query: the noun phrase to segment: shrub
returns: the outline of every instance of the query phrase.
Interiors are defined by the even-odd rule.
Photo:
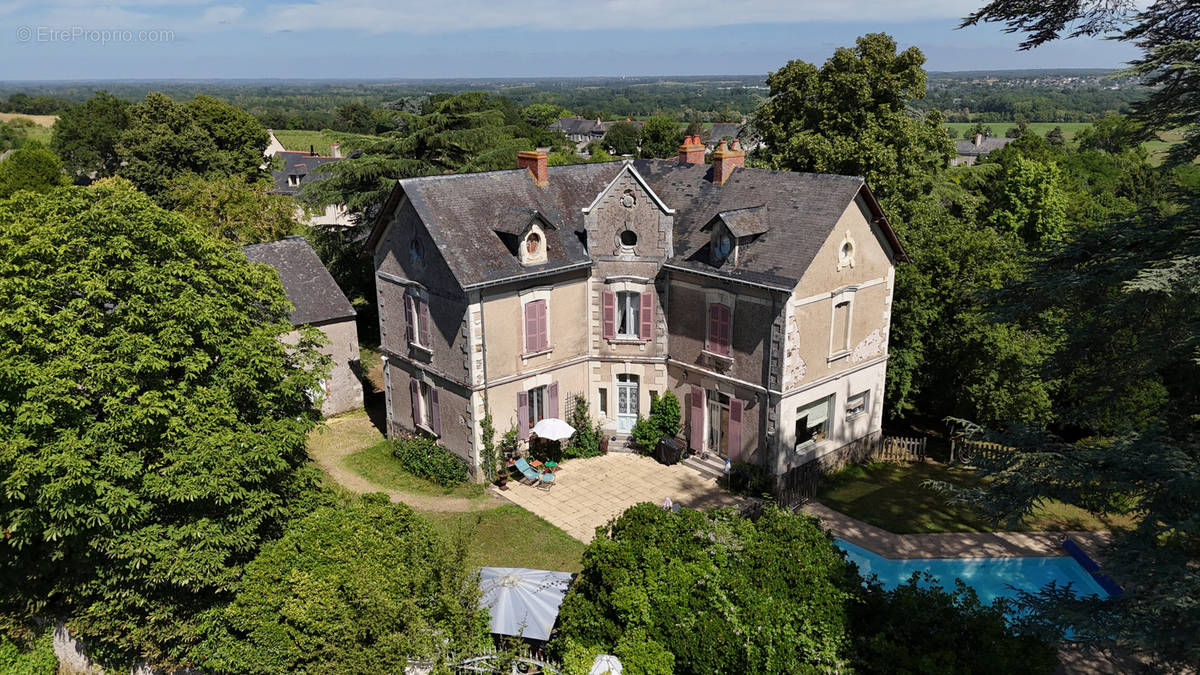
[[[31,645],[21,645],[0,633],[0,673],[7,675],[54,675],[58,669],[58,662],[53,650],[53,629],[47,626]]]
[[[761,467],[740,460],[732,463],[728,477],[720,479],[725,483],[724,487],[734,493],[756,497],[773,494],[774,488],[774,482],[772,476]]]
[[[635,444],[644,455],[653,452],[662,438],[673,438],[680,432],[681,412],[678,398],[668,389],[662,396],[652,396],[649,417],[645,418],[638,418],[631,432],[631,436]]]
[[[194,657],[205,671],[248,673],[357,673],[404,672],[408,657],[435,658],[448,651],[474,650],[489,643],[486,611],[478,609],[479,590],[468,570],[463,551],[455,551],[442,540],[433,526],[405,504],[390,504],[384,494],[368,495],[347,505],[321,507],[288,528],[281,539],[267,545],[247,567],[234,601],[218,616],[210,637]]]
[[[490,483],[497,478],[500,453],[495,442],[495,429],[492,415],[489,411],[480,422],[482,441],[482,448],[480,452],[480,460],[485,479]]]
[[[573,407],[567,420],[570,425],[576,429],[575,434],[563,448],[562,457],[566,459],[594,457],[600,455],[600,441],[603,436],[603,432],[599,424],[592,420],[588,403],[585,397],[579,393],[573,396]]]
[[[393,441],[393,453],[400,461],[405,470],[416,476],[427,479],[443,486],[458,486],[469,482],[469,467],[465,461],[426,436],[413,436]]]

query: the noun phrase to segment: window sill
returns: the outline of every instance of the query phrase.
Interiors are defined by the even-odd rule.
[[[422,423],[415,423],[414,426],[418,429],[416,430],[422,431],[436,438],[441,437],[432,428]]]
[[[546,349],[532,352],[527,352],[522,354],[521,357],[523,359],[528,359],[552,353],[554,348],[552,347]]]
[[[650,341],[636,336],[618,336],[605,339],[611,344],[643,344]]]
[[[831,363],[850,356],[851,352],[850,350],[844,350],[830,355],[827,359],[827,363]]]
[[[704,349],[701,354],[720,365],[731,366],[734,361],[733,357],[720,354]]]
[[[864,409],[863,411],[859,411],[854,413],[847,413],[846,417],[846,421],[851,421],[860,417],[864,416],[866,412]]]
[[[413,349],[424,353],[431,356],[434,354],[431,348],[420,344],[415,342],[409,342],[409,346]]]

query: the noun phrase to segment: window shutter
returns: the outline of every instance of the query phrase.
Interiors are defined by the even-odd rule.
[[[426,347],[432,347],[431,336],[431,326],[429,310],[429,304],[422,300],[417,303],[419,307],[420,317],[419,323],[421,344]]]
[[[654,291],[651,289],[641,293],[640,322],[640,328],[639,335],[640,339],[648,341],[653,340],[653,299]]]
[[[740,457],[742,449],[742,422],[744,401],[736,399],[731,399],[730,404],[729,420],[727,436],[728,447],[727,448],[727,454],[731,461],[737,461]]]
[[[524,308],[525,338],[525,353],[535,352],[539,349],[537,317],[537,301],[526,303]]]
[[[539,350],[545,350],[549,348],[548,339],[548,310],[547,301],[540,299],[537,303],[538,346]]]
[[[404,306],[406,318],[406,338],[407,342],[412,343],[415,339],[416,335],[415,331],[416,319],[416,315],[413,302],[413,296],[406,294],[404,296]]]
[[[725,305],[717,304],[718,330],[718,343],[719,353],[725,356],[730,356],[731,338],[731,324],[730,309]]]
[[[430,425],[434,434],[440,436],[441,430],[439,392],[436,388],[430,387]]]
[[[416,379],[410,379],[410,390],[412,406],[412,414],[414,429],[422,423],[421,414],[419,383]]]
[[[695,452],[699,452],[703,450],[704,440],[704,394],[702,389],[698,386],[692,385],[691,390],[690,415],[690,447]]]
[[[603,335],[604,339],[611,339],[615,337],[615,319],[616,305],[615,292],[606,290],[602,294],[602,313]]]
[[[518,393],[518,417],[517,426],[519,439],[526,440],[529,435],[529,417],[528,396],[527,392],[522,391]]]
[[[557,382],[552,382],[547,388],[549,402],[548,403],[548,416],[554,418],[559,418],[559,390]]]

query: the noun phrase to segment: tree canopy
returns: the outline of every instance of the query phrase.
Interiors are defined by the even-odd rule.
[[[179,176],[171,181],[160,199],[173,210],[183,214],[194,222],[205,227],[215,236],[242,244],[274,241],[296,232],[300,227],[295,218],[298,206],[290,196],[268,193],[266,182],[248,183],[241,177],[219,175],[209,179],[190,173]]]
[[[241,251],[180,215],[165,211],[121,179],[107,179],[89,188],[61,188],[46,195],[22,193],[0,204],[0,447],[0,521],[4,526],[0,560],[0,610],[14,621],[39,616],[65,619],[73,633],[90,641],[102,661],[116,666],[142,656],[154,663],[177,663],[198,637],[202,616],[229,599],[245,565],[297,510],[304,510],[317,476],[307,465],[305,438],[317,415],[307,393],[318,386],[328,362],[315,351],[318,335],[309,328],[289,347],[277,338],[291,331],[289,303],[273,269],[248,263]]]
[[[676,156],[680,144],[683,138],[683,133],[678,124],[674,119],[664,116],[653,116],[643,124],[641,131],[641,156],[645,158],[672,158]]]
[[[640,132],[636,124],[625,122],[619,122],[612,125],[605,134],[602,143],[604,147],[610,149],[611,153],[617,155],[633,155],[637,153],[640,139]]]
[[[63,170],[61,161],[53,152],[37,142],[28,142],[10,154],[0,165],[0,199],[6,198],[21,190],[43,193],[60,186],[66,185],[69,181]]]
[[[384,494],[362,497],[346,505],[323,506],[291,525],[280,539],[268,544],[246,568],[237,595],[219,618],[220,628],[197,651],[196,664],[222,672],[259,673],[309,672],[354,673],[404,672],[409,657],[432,660],[450,653],[466,653],[489,645],[487,612],[478,607],[479,588],[469,571],[462,550],[454,551],[429,523],[404,504],[391,504]]]
[[[117,147],[120,137],[131,124],[130,107],[129,103],[104,91],[98,91],[93,97],[82,103],[70,107],[61,114],[54,124],[51,147],[62,159],[68,171],[74,175],[91,175],[94,171],[97,177],[113,176],[121,166]]]

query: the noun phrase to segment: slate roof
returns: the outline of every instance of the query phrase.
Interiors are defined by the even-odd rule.
[[[839,218],[861,190],[901,260],[905,256],[862,178],[740,168],[721,186],[711,182],[712,166],[663,160],[616,162],[548,167],[548,186],[539,189],[525,169],[400,180],[385,212],[394,207],[401,192],[406,195],[463,287],[494,283],[517,276],[591,264],[585,245],[583,208],[591,204],[629,162],[667,206],[675,210],[673,266],[789,290],[795,286],[833,230]],[[548,261],[540,266],[524,267],[496,231],[511,231],[517,224],[526,225],[534,209],[555,227],[546,231]],[[705,225],[719,216],[747,235],[760,235],[740,251],[737,266],[712,264]],[[367,243],[372,247],[381,237],[386,219],[382,219]]]
[[[301,151],[280,151],[275,156],[283,160],[284,165],[282,170],[272,171],[272,176],[274,184],[272,191],[278,194],[295,195],[306,182],[317,179],[321,172],[320,167],[326,163],[339,161],[344,158],[320,156]],[[294,186],[289,184],[289,175],[301,175],[300,185]]]
[[[1009,138],[992,137],[988,138],[984,138],[979,145],[975,144],[974,139],[957,140],[955,143],[956,147],[956,153],[960,156],[980,156],[985,155],[992,151],[1002,148],[1015,139]]]
[[[705,231],[709,230],[714,223],[719,222],[723,223],[732,235],[739,238],[763,233],[769,229],[766,206],[757,206],[720,212],[703,227]]]
[[[353,318],[356,313],[347,299],[305,238],[298,236],[291,236],[279,241],[244,246],[243,250],[248,260],[272,266],[278,274],[289,300],[295,306],[289,318],[293,325],[317,324],[335,320]]]
[[[713,127],[702,136],[705,143],[716,144],[725,137],[738,138],[741,130],[741,125],[734,123],[714,123]]]
[[[568,135],[585,135],[589,134],[601,137],[614,125],[621,122],[633,124],[639,129],[644,125],[644,121],[628,120],[600,122],[594,119],[588,119],[577,117],[559,118],[550,125],[549,129],[561,131]]]

